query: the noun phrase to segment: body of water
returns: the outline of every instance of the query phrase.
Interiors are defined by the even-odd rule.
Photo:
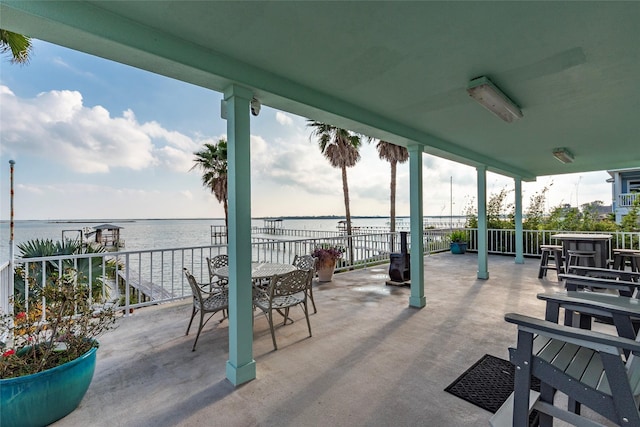
[[[20,254],[17,244],[36,239],[50,239],[56,241],[62,240],[62,234],[65,230],[65,236],[75,238],[84,227],[92,227],[106,223],[123,227],[120,231],[120,236],[125,242],[124,250],[131,251],[138,250],[171,248],[210,245],[211,241],[210,233],[212,225],[224,226],[224,219],[163,219],[157,220],[137,219],[130,220],[42,221],[15,221],[14,228],[15,251],[16,257]],[[302,230],[338,231],[338,218],[318,219],[283,219],[282,228]],[[0,263],[9,260],[9,221],[0,221]],[[354,227],[388,227],[389,219],[382,217],[374,218],[354,218],[352,222]],[[426,217],[425,223],[440,227],[448,226],[450,219],[446,217]],[[398,218],[399,229],[404,226],[408,227],[409,218]],[[262,227],[265,222],[261,219],[256,219],[251,221],[253,226]],[[454,226],[464,222],[464,218],[454,216],[453,221]]]

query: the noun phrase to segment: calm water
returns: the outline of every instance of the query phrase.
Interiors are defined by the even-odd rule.
[[[15,221],[15,228],[14,237],[16,245],[15,253],[18,257],[20,253],[17,245],[23,242],[35,239],[51,239],[55,241],[61,240],[63,230],[67,230],[64,236],[72,238],[77,237],[78,233],[73,231],[106,223],[117,225],[124,228],[120,232],[120,236],[125,242],[125,250],[132,250],[157,249],[209,245],[211,243],[210,232],[210,225],[224,225],[224,221],[220,219],[168,219],[164,220],[113,220],[81,222],[77,221],[69,222],[58,221],[54,222],[44,221]],[[338,219],[284,219],[283,228],[303,230],[337,231]],[[0,224],[0,263],[6,262],[9,258],[9,222],[3,220]],[[383,227],[388,226],[388,218],[356,218],[352,221],[354,226],[365,227]],[[428,223],[438,226],[448,223],[448,219],[434,218],[425,218]],[[264,225],[264,220],[253,220],[251,225],[260,227]],[[408,224],[408,219],[404,218],[399,220]],[[454,225],[457,220],[454,216]]]

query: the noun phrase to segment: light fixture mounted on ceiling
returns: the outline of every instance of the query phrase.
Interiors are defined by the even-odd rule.
[[[565,164],[573,162],[574,158],[573,154],[566,148],[564,147],[558,147],[560,148],[555,148],[553,151],[553,155],[556,159]]]
[[[494,84],[486,76],[481,76],[470,81],[467,88],[467,91],[471,97],[484,107],[503,120],[510,123],[524,116],[519,107],[512,101]]]

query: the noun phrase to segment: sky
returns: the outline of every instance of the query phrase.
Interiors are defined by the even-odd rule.
[[[14,214],[16,220],[164,218],[223,218],[223,207],[201,183],[201,172],[192,169],[195,151],[226,136],[226,122],[220,116],[220,93],[40,41],[35,40],[32,60],[25,66],[11,64],[6,57],[0,58],[0,220],[8,220],[10,213],[9,160],[15,160],[14,187]],[[345,215],[341,175],[321,154],[304,118],[263,106],[259,116],[251,118],[252,217]],[[476,201],[476,170],[471,167],[423,154],[424,215],[461,215]],[[355,216],[389,216],[389,163],[378,158],[374,143],[363,143],[360,162],[348,171],[351,213]],[[525,210],[532,196],[548,186],[547,206],[551,208],[565,203],[575,206],[596,200],[611,204],[611,188],[606,171],[541,177],[534,183],[523,182],[523,203]],[[398,165],[396,211],[398,216],[409,216],[409,186],[408,163]],[[488,195],[514,188],[513,179],[489,172],[487,179]]]

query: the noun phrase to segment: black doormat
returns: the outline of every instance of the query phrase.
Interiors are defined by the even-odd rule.
[[[515,367],[511,362],[485,353],[484,356],[447,387],[445,391],[493,413],[497,411],[513,391],[515,374]],[[540,391],[540,383],[537,378],[532,377],[531,388],[536,391]]]

